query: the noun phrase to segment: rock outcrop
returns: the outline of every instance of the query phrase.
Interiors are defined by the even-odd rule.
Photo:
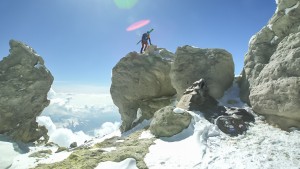
[[[169,75],[171,67],[170,59],[172,58],[172,53],[167,51],[164,49],[157,49],[153,46],[144,54],[139,54],[135,52],[131,52],[125,57],[121,59],[113,69],[112,74],[112,84],[110,90],[113,101],[118,108],[122,119],[121,131],[126,131],[132,128],[136,124],[144,119],[150,119],[157,110],[170,104],[170,98],[176,94],[176,90],[172,87]]]
[[[37,140],[42,136],[47,137],[47,129],[44,127],[39,127],[36,121],[36,117],[39,116],[42,111],[50,102],[47,98],[47,94],[53,81],[53,77],[46,67],[45,67],[43,59],[30,47],[20,42],[11,39],[10,44],[10,54],[0,62],[0,134],[6,133],[15,139],[24,142],[31,142]]]
[[[222,49],[202,49],[189,46],[185,46],[177,48],[176,55],[162,48],[151,45],[144,54],[139,54],[135,52],[130,53],[119,61],[117,65],[113,68],[112,77],[111,93],[113,101],[118,108],[122,118],[122,122],[121,131],[127,131],[143,120],[152,118],[154,113],[161,108],[170,105],[170,97],[176,95],[180,99],[185,89],[201,78],[206,78],[209,89],[210,87],[209,95],[213,98],[219,98],[223,95],[224,91],[230,87],[234,79],[234,64],[231,54]]]
[[[234,64],[233,59],[231,54],[225,50],[221,49],[204,49],[196,48],[189,46],[184,46],[178,48],[175,54],[174,62],[172,66],[170,75],[172,83],[177,92],[177,97],[180,99],[184,91],[196,81],[202,78],[206,79],[208,87],[210,88],[209,94],[216,99],[221,97],[227,89],[231,86],[234,79]]]
[[[179,133],[189,126],[189,125],[191,121],[192,117],[189,113],[185,112],[181,113],[177,113],[173,112],[174,108],[176,108],[171,106],[167,106],[155,112],[155,113],[149,129],[150,129],[151,133],[157,137],[169,137],[175,135]]]
[[[241,90],[241,98],[252,106],[255,112],[266,116],[267,120],[278,125],[283,129],[287,129],[290,127],[300,127],[300,0],[288,0],[290,1],[279,0],[277,9],[267,26],[263,27],[256,35],[251,38],[248,52],[245,57],[245,65],[242,73]]]
[[[217,107],[218,103],[213,97],[209,95],[209,91],[207,85],[207,84],[204,79],[200,79],[192,84],[183,94],[183,95],[176,106],[176,107],[191,111],[195,110],[196,111],[203,111],[211,109],[215,109],[213,108]]]
[[[204,79],[201,79],[197,81],[185,91],[184,94],[176,106],[178,108],[183,109],[189,111],[195,111],[195,112],[199,111],[203,114],[206,119],[212,123],[217,125],[221,131],[232,136],[236,136],[245,132],[248,128],[248,124],[255,121],[253,114],[249,112],[244,109],[238,108],[234,108],[222,106],[219,102],[209,95],[209,89]]]

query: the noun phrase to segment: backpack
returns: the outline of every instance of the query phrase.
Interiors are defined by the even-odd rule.
[[[148,33],[144,33],[142,36],[142,41],[147,41],[148,39]]]

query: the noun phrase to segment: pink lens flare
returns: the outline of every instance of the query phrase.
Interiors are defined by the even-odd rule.
[[[150,20],[141,20],[139,21],[134,23],[129,26],[126,30],[127,31],[132,31],[142,27],[150,23]]]

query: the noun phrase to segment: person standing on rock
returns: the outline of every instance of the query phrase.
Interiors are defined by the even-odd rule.
[[[151,46],[152,44],[151,45],[150,33],[154,30],[152,29],[149,31],[148,31],[142,35],[142,38],[140,42],[142,43],[142,46],[140,52],[142,55],[142,52],[146,50],[148,46],[148,39]]]

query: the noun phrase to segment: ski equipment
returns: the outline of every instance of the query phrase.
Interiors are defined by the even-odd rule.
[[[142,39],[146,40],[147,36],[146,35],[148,34],[144,33],[142,37]],[[154,30],[153,28],[149,31],[146,32],[149,34]],[[141,39],[138,43],[137,41],[137,45],[141,42],[143,41]]]

